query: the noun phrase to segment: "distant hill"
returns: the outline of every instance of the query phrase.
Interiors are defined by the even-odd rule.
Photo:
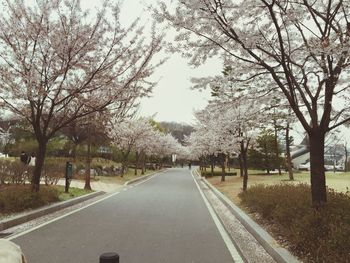
[[[192,126],[184,124],[173,122],[159,122],[159,124],[163,130],[167,133],[169,133],[175,138],[182,144],[184,144],[184,140],[185,136],[189,136],[194,130],[194,129]]]

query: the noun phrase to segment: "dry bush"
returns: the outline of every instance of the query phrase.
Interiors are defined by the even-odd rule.
[[[13,161],[4,159],[0,160],[0,178],[1,184],[24,184],[29,181],[30,182],[31,173],[29,167],[18,160]]]
[[[13,185],[11,186],[7,186],[2,188],[0,192],[0,214],[6,214],[11,213],[20,212],[27,209],[37,208],[50,203],[59,201],[59,193],[57,189],[52,187],[41,187],[39,192],[32,192],[30,185]]]
[[[311,193],[310,186],[305,184],[296,185],[286,184],[268,186],[262,185],[251,186],[246,192],[239,194],[243,205],[247,207],[251,212],[260,214],[263,223],[267,223],[276,236],[280,236],[288,245],[292,251],[306,262],[329,262],[346,263],[350,262],[350,197],[349,193],[338,193],[331,189],[328,189],[328,202],[323,209],[316,210],[311,205]]]
[[[65,163],[59,162],[46,162],[44,166],[42,172],[42,178],[44,179],[45,185],[56,185],[60,179],[65,177]]]

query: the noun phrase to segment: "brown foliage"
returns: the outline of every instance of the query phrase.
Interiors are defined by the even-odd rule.
[[[243,205],[248,207],[251,212],[257,213],[262,220],[261,222],[266,224],[276,236],[279,236],[281,240],[286,242],[292,251],[306,262],[333,262],[344,263],[349,262],[350,256],[350,197],[349,193],[338,193],[331,189],[328,189],[328,203],[321,209],[316,210],[311,206],[310,188],[307,184],[294,185],[280,185],[271,186],[259,185],[250,187],[247,191],[239,194]]]

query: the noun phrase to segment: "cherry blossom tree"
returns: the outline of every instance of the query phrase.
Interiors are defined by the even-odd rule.
[[[135,169],[135,175],[137,175],[137,169],[139,165],[140,159],[142,160],[141,173],[144,174],[145,170],[145,165],[146,155],[150,155],[155,143],[159,131],[154,127],[153,122],[151,118],[144,118],[143,121],[144,126],[143,124],[142,132],[137,139],[133,148],[135,152],[136,156]]]
[[[151,153],[159,158],[160,162],[160,167],[164,166],[163,165],[163,158],[165,157],[169,157],[173,154],[178,154],[180,153],[182,148],[181,147],[180,143],[170,134],[165,134],[161,132],[157,132],[154,141],[153,149]]]
[[[128,157],[133,150],[145,149],[145,146],[141,144],[149,140],[147,137],[152,136],[153,127],[150,122],[149,118],[131,119],[123,120],[121,123],[118,118],[111,120],[108,126],[108,135],[111,140],[112,145],[114,145],[120,150],[122,157],[122,177],[126,171],[128,167]]]
[[[39,191],[40,178],[46,151],[46,145],[56,132],[76,119],[104,110],[110,106],[122,112],[135,102],[136,97],[146,96],[151,90],[155,83],[150,82],[148,78],[160,62],[156,64],[152,63],[154,55],[161,49],[162,37],[153,32],[149,38],[144,36],[144,27],[139,25],[138,19],[128,27],[123,27],[120,23],[120,11],[119,4],[112,5],[109,1],[105,1],[103,6],[94,15],[81,9],[79,1],[68,0],[36,1],[31,5],[22,0],[4,0],[0,20],[2,27],[0,35],[0,100],[3,107],[10,110],[24,119],[30,124],[39,146],[37,152],[36,164],[32,181],[32,191]]]
[[[182,51],[185,56],[189,57],[191,65],[199,65],[205,62],[208,58],[219,55],[223,58],[225,66],[230,66],[235,69],[229,73],[229,78],[233,81],[249,84],[250,90],[272,92],[276,88],[283,93],[294,113],[309,136],[311,169],[311,190],[313,206],[319,207],[327,201],[325,173],[324,168],[324,144],[326,133],[350,121],[349,84],[348,86],[350,62],[349,56],[350,46],[350,1],[334,0],[311,1],[305,0],[256,0],[248,1],[218,0],[190,0],[188,1],[174,1],[170,4],[159,0],[159,6],[155,11],[155,16],[158,21],[166,21],[179,32],[173,49]]]
[[[220,161],[222,170],[222,176],[221,180],[225,182],[226,164],[227,156],[236,152],[237,152],[236,138],[231,126],[226,118],[227,116],[227,112],[219,110],[217,107],[217,105],[212,102],[202,111],[196,113],[195,115],[199,123],[199,128],[197,128],[202,134],[202,141],[208,145],[207,149],[211,160],[211,170],[213,175],[214,160],[214,156],[217,156]]]
[[[199,159],[203,162],[201,166],[206,167],[208,158],[211,166],[211,172],[213,176],[214,170],[214,165],[215,165],[214,161],[215,154],[217,154],[218,147],[216,147],[215,141],[217,138],[214,130],[210,130],[209,126],[204,125],[200,122],[194,127],[195,131],[191,133],[191,134],[187,139],[187,143],[189,147],[189,151],[191,154],[191,159]],[[200,117],[204,120],[204,115]],[[201,113],[197,113],[198,116]],[[206,121],[210,121],[207,118]]]
[[[196,114],[196,116],[199,121],[200,125],[196,127],[195,133],[189,139],[189,143],[192,144],[193,149],[201,151],[205,154],[204,148],[213,155],[222,154],[226,155],[233,154],[238,155],[241,177],[243,177],[243,190],[247,190],[248,178],[248,173],[247,152],[249,147],[254,143],[257,136],[257,132],[262,123],[266,123],[266,116],[261,113],[267,100],[265,96],[257,96],[253,98],[245,90],[235,85],[229,80],[219,82],[212,79],[208,79],[203,83],[201,79],[194,88],[202,88],[208,86],[211,88],[213,97],[210,101],[206,109]],[[222,163],[223,173],[225,173],[223,164]]]
[[[228,131],[225,133],[231,134],[234,138],[236,152],[238,154],[240,165],[240,172],[243,179],[243,191],[247,190],[248,180],[248,164],[247,155],[249,147],[254,144],[257,136],[257,132],[261,125],[265,120],[265,116],[260,111],[261,106],[259,102],[250,100],[246,98],[242,97],[236,99],[234,103],[232,102],[228,104],[217,101],[217,109],[221,114],[221,122],[225,125],[220,129]]]
[[[146,156],[156,156],[161,160],[165,157],[170,156],[173,154],[183,154],[184,149],[178,141],[170,134],[166,134],[158,129],[155,122],[150,118],[143,117],[138,119],[128,119],[121,122],[119,119],[112,119],[108,126],[108,132],[111,143],[117,147],[121,151],[122,157],[122,172],[124,173],[128,166],[128,158],[131,152],[135,152],[137,156],[141,154],[144,161]],[[136,160],[136,167],[138,164],[139,160]],[[144,163],[143,164],[142,170],[144,173]],[[160,162],[160,167],[163,165]]]
[[[274,132],[275,140],[275,150],[276,158],[277,160],[280,156],[278,144],[278,133],[282,131],[284,132],[285,150],[285,162],[288,172],[290,181],[294,180],[292,162],[290,150],[291,141],[290,132],[292,129],[292,124],[298,121],[297,119],[285,98],[279,91],[275,91],[273,96],[268,96],[269,99],[267,103],[265,102],[266,106],[263,113],[267,115],[267,124],[270,124]],[[281,169],[280,166],[278,170],[281,176]]]

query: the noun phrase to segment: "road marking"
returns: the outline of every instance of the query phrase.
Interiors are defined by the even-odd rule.
[[[194,177],[193,172],[191,170],[191,174],[196,185],[208,209],[209,213],[210,213],[217,228],[230,253],[232,258],[235,263],[244,263],[244,261],[237,250],[228,234],[225,229],[214,210],[207,199],[199,185]]]
[[[155,174],[150,176],[146,179],[145,180],[141,180],[141,182],[133,184],[134,188],[135,187],[146,182],[150,180],[159,174],[163,173],[161,172],[157,173],[155,173]]]
[[[96,201],[92,203],[80,208],[63,215],[48,221],[30,229],[24,231],[20,233],[13,235],[7,237],[6,239],[11,240],[24,235],[49,224],[59,220],[65,217],[80,211],[91,206],[103,201],[120,193],[121,192],[116,192],[106,197]],[[146,179],[141,181],[141,182],[133,184],[133,185],[122,189],[121,191],[126,191],[131,188],[133,188],[137,186],[150,180],[159,174],[163,173],[164,171],[156,173],[154,175],[148,176],[150,177]]]
[[[29,233],[47,225],[54,222],[59,220],[63,218],[78,212],[91,206],[103,201],[116,195],[120,193],[121,192],[116,192],[114,193],[109,195],[105,197],[87,205],[82,207],[63,215],[48,221],[37,226],[29,229],[17,234],[13,235],[12,235],[5,239],[11,240]]]

